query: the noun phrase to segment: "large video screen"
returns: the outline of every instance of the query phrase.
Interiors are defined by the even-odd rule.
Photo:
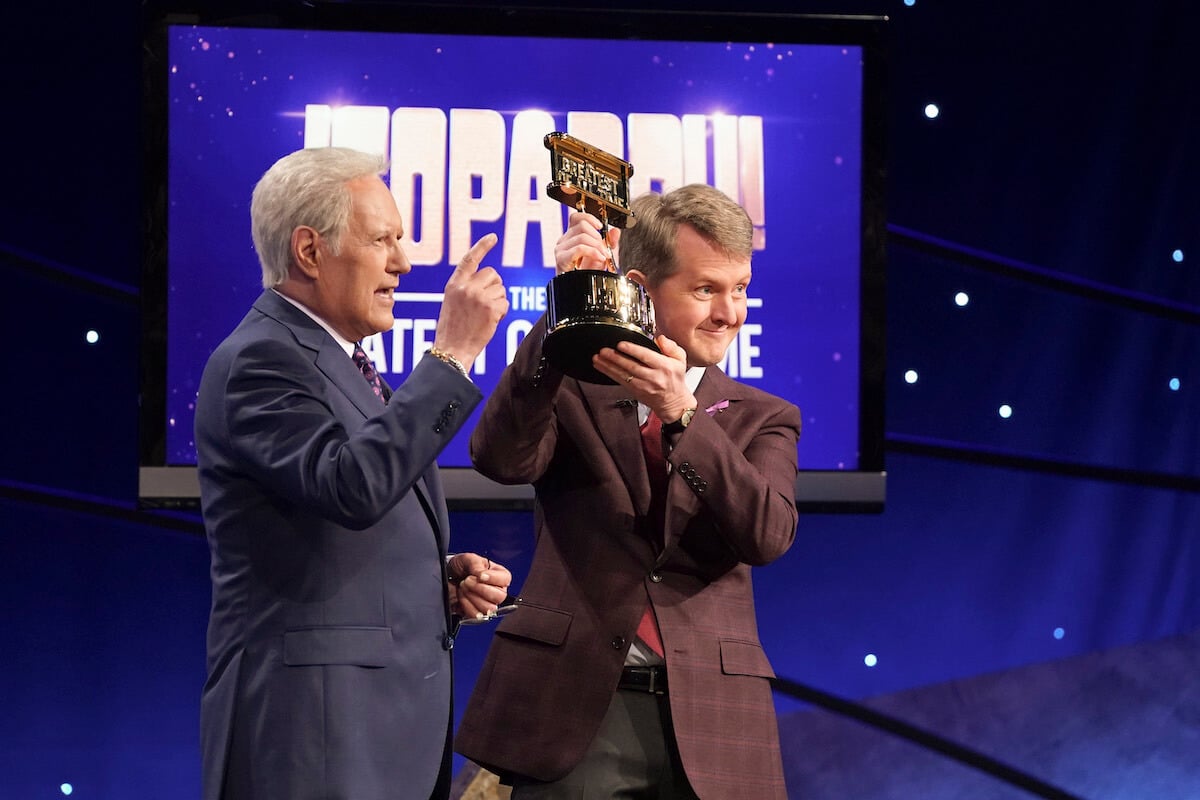
[[[387,382],[398,386],[431,346],[443,287],[457,261],[480,235],[494,231],[500,240],[484,262],[501,272],[511,309],[470,374],[487,396],[519,343],[546,308],[546,284],[554,274],[552,250],[570,210],[546,194],[552,173],[545,135],[560,130],[632,163],[630,197],[701,181],[715,186],[743,205],[756,226],[749,317],[721,366],[730,376],[796,402],[804,420],[797,458],[802,471],[836,488],[838,475],[872,479],[870,492],[882,491],[882,344],[866,335],[881,326],[882,300],[870,301],[883,259],[870,234],[881,226],[871,98],[868,27],[806,18],[697,15],[687,24],[648,14],[602,35],[580,36],[569,12],[531,11],[537,26],[504,17],[471,31],[461,15],[444,15],[440,30],[379,27],[248,25],[186,20],[162,25],[160,54],[146,69],[163,108],[149,158],[163,168],[160,205],[163,240],[150,249],[147,290],[161,294],[161,312],[150,316],[146,391],[162,401],[149,403],[142,467],[177,473],[196,464],[193,428],[196,392],[207,357],[240,320],[263,288],[250,234],[249,199],[256,181],[275,160],[298,147],[347,146],[388,156],[388,182],[403,216],[412,272],[400,278],[393,328],[362,343]],[[471,472],[467,447],[474,417],[438,459],[443,468]],[[143,479],[143,499],[190,495],[190,481],[164,490]],[[471,503],[476,482],[449,480],[452,497]],[[819,487],[808,501],[838,500]],[[757,38],[711,39],[740,30]]]

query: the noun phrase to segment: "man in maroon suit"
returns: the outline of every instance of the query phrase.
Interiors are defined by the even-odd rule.
[[[654,305],[660,353],[628,342],[601,351],[591,363],[616,385],[585,383],[563,375],[542,358],[543,320],[527,335],[487,404],[471,441],[472,458],[480,472],[503,483],[533,483],[537,545],[518,609],[500,624],[459,729],[455,749],[512,782],[514,798],[786,798],[770,684],[773,672],[758,639],[750,568],[779,558],[793,542],[798,516],[793,500],[800,412],[786,401],[729,379],[717,366],[746,318],[753,226],[742,208],[711,186],[693,185],[635,200],[636,226],[610,233],[628,277],[645,287]],[[557,270],[604,269],[609,252],[595,217],[577,211],[555,249]]]

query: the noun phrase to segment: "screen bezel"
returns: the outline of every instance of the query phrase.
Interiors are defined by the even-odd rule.
[[[885,16],[597,9],[395,3],[378,4],[318,3],[228,14],[169,3],[145,13],[143,79],[145,170],[142,367],[141,372],[138,504],[144,508],[196,508],[200,500],[196,467],[166,465],[167,241],[167,32],[171,25],[186,25],[554,37],[561,39],[651,39],[844,44],[863,48],[859,399],[859,466],[845,470],[801,470],[795,483],[797,507],[806,512],[877,512],[883,509],[886,491],[884,460],[885,284]],[[441,467],[448,503],[453,510],[512,510],[532,507],[532,486],[502,486],[466,467]]]

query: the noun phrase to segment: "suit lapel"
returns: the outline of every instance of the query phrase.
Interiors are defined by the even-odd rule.
[[[273,291],[265,290],[254,303],[255,309],[284,325],[292,332],[299,344],[313,353],[314,364],[323,374],[334,389],[343,393],[366,418],[379,413],[383,407],[352,359],[332,337],[309,316]]]
[[[745,398],[744,386],[730,378],[717,367],[708,367],[696,391],[696,396],[698,405],[697,413],[705,413],[714,418],[722,428],[727,427],[729,418],[727,412],[734,410],[737,402]],[[723,409],[718,409],[714,407],[726,400],[731,401],[730,405]]]
[[[637,401],[632,398],[624,387],[579,382],[579,386],[585,403],[596,426],[599,437],[611,455],[617,469],[628,488],[635,510],[641,514],[647,513],[650,505],[650,484],[641,442],[637,413]]]
[[[386,407],[374,393],[368,383],[351,358],[332,338],[326,335],[315,361],[316,366],[338,390],[342,392],[365,417],[376,416]]]

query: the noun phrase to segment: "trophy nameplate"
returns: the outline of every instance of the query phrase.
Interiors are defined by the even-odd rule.
[[[547,285],[547,330],[542,349],[549,362],[568,376],[590,383],[611,384],[615,382],[592,367],[591,357],[603,347],[615,347],[620,341],[629,341],[655,350],[653,308],[644,288],[622,275],[614,259],[610,259],[613,270],[571,270],[556,275]],[[629,228],[637,223],[630,209],[628,179],[634,170],[631,164],[564,133],[555,132],[545,135],[544,144],[551,154],[552,179],[546,194],[562,203],[597,217],[604,224],[600,234],[606,237],[608,227]]]

